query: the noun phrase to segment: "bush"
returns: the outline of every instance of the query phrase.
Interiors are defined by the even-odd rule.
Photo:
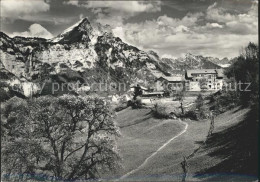
[[[204,100],[201,94],[200,93],[197,97],[197,98],[195,102],[196,106],[196,109],[200,110],[200,109],[203,105],[204,104],[203,101]]]
[[[132,104],[132,108],[134,109],[138,109],[142,108],[142,102],[140,97],[137,97],[135,101],[134,99],[131,104]]]
[[[207,117],[208,110],[204,105],[204,100],[201,94],[199,94],[195,102],[196,106],[197,114],[197,119],[206,119]]]
[[[158,118],[159,119],[164,119],[162,118],[168,119],[170,115],[166,112],[166,108],[165,106],[161,106],[157,104],[155,104],[153,109],[152,109],[154,117]]]
[[[193,110],[189,110],[191,111],[187,111],[184,115],[183,117],[186,118],[188,118],[192,120],[198,120],[198,116],[196,112]]]
[[[220,114],[237,106],[238,104],[239,106],[239,97],[236,92],[230,91],[223,93],[220,95],[214,97],[214,103],[211,109],[213,109],[214,110],[216,114]]]
[[[114,109],[117,113],[118,112],[122,110],[127,108],[128,107],[128,103],[121,103]]]
[[[199,109],[201,110],[198,110],[197,115],[197,119],[206,119],[208,116],[209,111],[208,110],[205,106],[203,106]]]

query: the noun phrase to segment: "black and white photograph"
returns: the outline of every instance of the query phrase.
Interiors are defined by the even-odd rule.
[[[259,73],[258,0],[124,0],[101,1],[94,0],[0,0],[0,100],[1,140],[1,182],[85,182],[89,181],[108,182],[237,182],[259,182]]]

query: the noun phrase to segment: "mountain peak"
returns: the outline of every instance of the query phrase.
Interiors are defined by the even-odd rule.
[[[83,31],[87,29],[90,29],[88,28],[92,26],[91,25],[88,19],[87,18],[83,18],[80,22],[77,27],[80,28],[84,29],[83,30]]]
[[[53,39],[51,40],[54,42],[72,42],[86,41],[90,41],[90,38],[88,38],[92,35],[93,29],[88,19],[86,18],[84,18],[65,30],[63,32]]]
[[[91,26],[89,20],[86,18],[84,18],[82,19],[68,28],[63,31],[60,35],[62,35],[67,33],[73,30],[73,29],[81,27],[82,28],[89,26]]]
[[[90,23],[87,17],[84,18],[80,20],[81,23],[79,24],[90,24]]]

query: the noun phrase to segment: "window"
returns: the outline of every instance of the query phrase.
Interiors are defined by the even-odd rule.
[[[209,85],[209,88],[211,88],[211,85]]]
[[[211,83],[211,81],[208,82]]]
[[[198,79],[195,80],[198,81]]]
[[[208,78],[211,79],[211,75],[208,75]]]

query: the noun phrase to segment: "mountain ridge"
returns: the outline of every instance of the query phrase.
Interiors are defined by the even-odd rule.
[[[86,17],[83,20],[70,27],[57,36],[52,39],[34,38],[16,37],[12,38],[2,32],[0,33],[1,43],[0,41],[1,62],[1,66],[18,77],[33,83],[37,83],[42,82],[47,79],[51,79],[54,81],[64,80],[68,82],[78,80],[82,83],[86,82],[90,83],[97,82],[101,80],[109,82],[121,82],[127,85],[140,82],[147,84],[153,83],[156,79],[158,74],[170,76],[176,69],[185,68],[173,63],[169,64],[158,56],[158,54],[153,51],[146,52],[125,43],[118,37],[114,36],[109,25],[102,26],[99,24],[91,24]],[[217,66],[213,63],[211,63],[212,68]],[[199,62],[204,62],[200,60]]]

